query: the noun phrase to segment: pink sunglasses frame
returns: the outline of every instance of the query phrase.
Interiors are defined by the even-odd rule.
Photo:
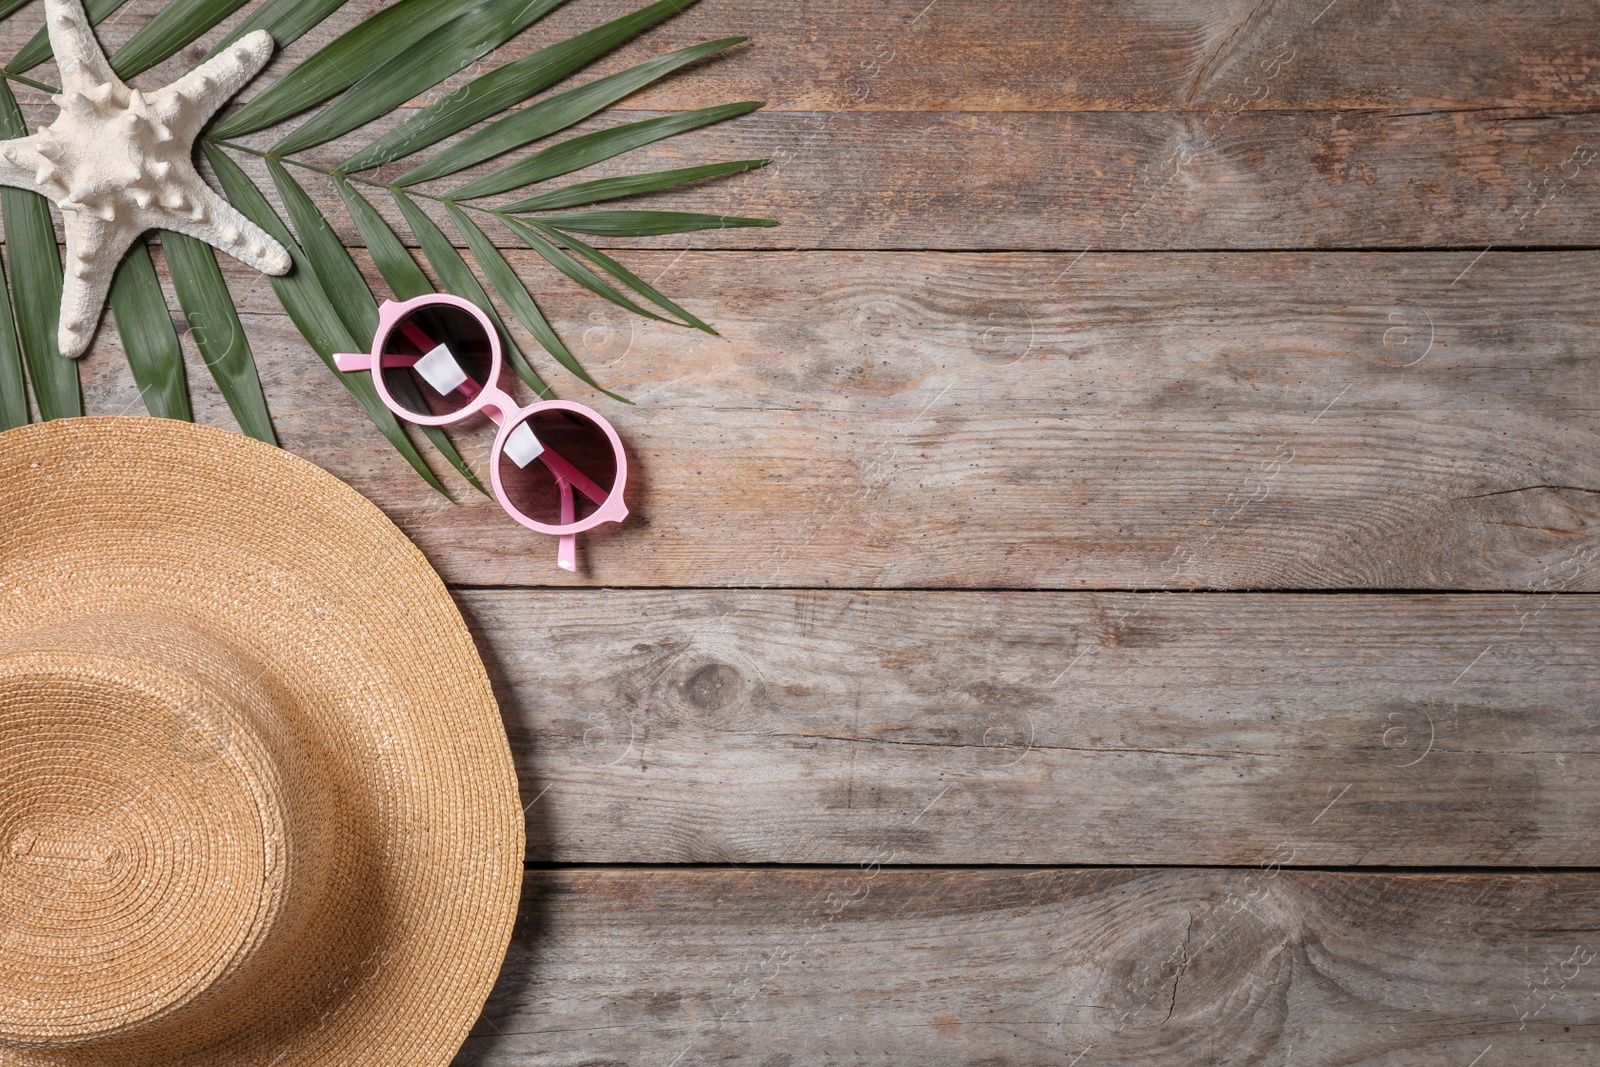
[[[384,301],[379,308],[379,321],[370,353],[341,353],[334,356],[337,367],[346,372],[369,370],[379,397],[398,417],[420,425],[441,426],[457,423],[481,412],[500,427],[490,452],[491,482],[495,497],[509,516],[527,528],[559,538],[558,566],[567,571],[576,571],[575,535],[607,522],[620,522],[629,514],[623,498],[627,472],[627,459],[620,437],[608,421],[596,411],[572,401],[548,400],[523,406],[497,384],[503,367],[503,354],[496,326],[476,304],[453,295],[429,294],[402,302]],[[616,473],[613,487],[591,516],[576,522],[554,525],[538,522],[521,513],[508,500],[500,474],[500,460],[511,431],[526,418],[545,410],[567,410],[593,421],[606,435],[615,453]],[[392,330],[410,313],[426,306],[451,306],[467,312],[479,321],[490,340],[492,356],[488,383],[461,410],[442,416],[421,416],[398,404],[386,388],[378,360]],[[545,448],[539,457],[550,470],[562,492],[562,515],[573,514],[572,492],[575,487],[593,500],[598,488],[559,456]]]

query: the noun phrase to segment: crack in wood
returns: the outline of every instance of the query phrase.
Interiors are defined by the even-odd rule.
[[[1177,971],[1174,975],[1167,1014],[1163,1019],[1163,1023],[1170,1021],[1175,1011],[1179,984],[1187,969],[1190,959],[1188,951],[1193,924],[1193,913],[1189,911],[1182,941],[1178,950],[1179,955]]]
[[[1185,104],[1192,104],[1209,85],[1228,62],[1232,60],[1263,20],[1273,5],[1274,0],[1257,0],[1242,6],[1227,20],[1208,51],[1202,54],[1200,64],[1183,98]]]
[[[1600,489],[1588,487],[1556,484],[1537,484],[1534,485],[1451,498],[1456,500],[1477,499],[1537,491],[1561,491],[1595,495],[1600,495]]]

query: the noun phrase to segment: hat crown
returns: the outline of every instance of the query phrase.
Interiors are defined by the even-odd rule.
[[[280,718],[260,675],[205,635],[172,620],[93,619],[0,645],[0,947],[0,1044],[38,1048],[78,1045],[190,1019],[244,977],[280,924],[296,850],[280,755],[270,734]]]

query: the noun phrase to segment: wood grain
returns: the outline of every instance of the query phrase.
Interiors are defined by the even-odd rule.
[[[290,326],[263,278],[227,266],[286,446],[346,479],[395,518],[451,581],[465,584],[1090,588],[1456,588],[1576,591],[1599,589],[1600,451],[1592,399],[1600,369],[1589,354],[1600,317],[1600,257],[1593,253],[1181,255],[689,254],[635,253],[627,262],[720,327],[723,340],[642,322],[562,281],[527,254],[512,257],[578,355],[601,380],[639,402],[620,407],[539,358],[561,395],[599,404],[628,440],[634,467],[629,525],[584,538],[585,574],[571,577],[551,566],[555,550],[457,482],[459,507],[431,493],[380,437]],[[139,411],[142,405],[109,330],[86,365],[90,412]],[[228,424],[202,367],[193,366],[200,420]],[[457,437],[479,461],[489,442],[481,425]]]
[[[1159,0],[1112,6],[1083,0],[896,0],[867,4],[844,0],[705,0],[592,69],[601,74],[675,48],[727,36],[749,36],[753,42],[733,58],[717,61],[624,103],[623,108],[689,109],[728,99],[765,99],[776,109],[811,111],[1011,111],[1162,110],[1176,107],[1345,109],[1383,107],[1554,106],[1594,102],[1597,74],[1587,36],[1575,30],[1600,18],[1593,0],[1561,4],[1522,0],[1451,3],[1441,0],[1397,6],[1380,0],[1276,0]],[[491,57],[495,65],[643,6],[643,0],[578,0],[551,15]],[[383,5],[381,0],[355,0],[275,60],[265,78],[272,78]],[[122,44],[162,6],[162,0],[131,0],[100,32],[111,48]],[[12,55],[43,22],[35,7],[0,25],[0,54]],[[167,81],[204,51],[198,47],[145,77],[149,85]],[[446,85],[442,92],[491,65],[483,62]]]
[[[1600,1043],[1600,874],[1600,792],[1593,668],[1600,646],[1600,445],[1597,415],[1600,252],[1506,250],[1594,247],[1600,199],[1596,0],[1396,4],[1381,0],[1005,0],[706,0],[593,68],[596,75],[707,38],[748,33],[755,41],[623,103],[626,119],[740,99],[768,101],[755,117],[648,148],[585,177],[755,155],[777,161],[765,171],[638,203],[781,218],[782,228],[654,239],[621,258],[720,327],[720,340],[656,327],[575,291],[528,252],[507,253],[587,367],[639,405],[602,401],[536,356],[563,395],[597,403],[621,428],[635,469],[628,526],[584,538],[584,573],[556,571],[553,548],[459,485],[460,506],[432,495],[379,437],[289,324],[263,278],[226,263],[284,443],[378,502],[453,583],[496,685],[514,746],[537,864],[624,864],[531,871],[506,972],[459,1065],[918,1062],[927,1064],[1590,1064]],[[638,6],[643,0],[583,0],[418,101],[419,107],[495,65]],[[141,408],[110,329],[84,365],[92,414]],[[385,1],[357,0],[274,61],[284,70]],[[186,336],[201,422],[231,423]],[[165,3],[132,0],[101,32],[121,44]],[[306,156],[333,166],[405,114]],[[38,26],[33,9],[0,26],[8,56]],[[306,180],[347,242],[356,237],[326,183]],[[480,467],[488,441],[480,426],[457,436]],[[198,58],[197,48],[145,76],[158,85]]]
[[[1600,652],[1600,599],[1590,596],[996,594],[611,590],[462,592],[457,596],[491,667],[523,781],[532,860],[570,862],[892,863],[1255,864],[1279,851],[1301,865],[1591,866],[1600,864],[1600,753],[1592,666]]]
[[[1105,99],[1090,83],[1088,110],[1031,109],[996,95],[995,79],[961,57],[990,52],[974,45],[973,19],[996,19],[993,7],[972,2],[928,11],[955,44],[926,58],[921,76],[908,62],[907,106],[930,80],[989,94],[985,111],[943,110],[937,93],[927,105],[864,110],[787,95],[804,84],[826,93],[835,60],[806,60],[804,48],[783,52],[797,66],[792,86],[737,86],[692,75],[681,80],[687,97],[638,98],[629,107],[692,106],[754,95],[769,99],[768,111],[636,151],[585,177],[727,158],[772,158],[767,170],[637,200],[644,205],[779,218],[782,228],[734,231],[693,239],[697,246],[767,248],[1012,250],[1226,248],[1382,248],[1592,245],[1600,200],[1600,117],[1583,35],[1569,32],[1583,12],[1532,4],[1431,6],[1421,13],[1353,2],[1331,8],[1317,34],[1337,55],[1303,68],[1274,44],[1279,21],[1307,20],[1311,5],[1175,5],[1108,19],[1071,4],[1034,23],[1040,34],[1010,37],[1056,51],[1078,23],[1097,21],[1118,41],[1087,45],[1126,80],[1130,47],[1188,51],[1150,76],[1169,87],[1153,98],[1135,86],[1127,100]],[[1449,69],[1458,86],[1501,84],[1483,65],[1510,63],[1512,82],[1461,111],[1415,100],[1363,100],[1360,111],[1302,107],[1296,96],[1348,67],[1348,52],[1392,80],[1405,69],[1393,24],[1436,43],[1413,51],[1435,66],[1465,38],[1501,58],[1469,51]],[[842,0],[798,9],[787,18],[808,41],[853,41],[827,27],[851,16]],[[406,116],[403,110],[301,158],[317,166],[333,167]],[[844,95],[870,97],[888,63],[880,45],[841,76]],[[345,240],[360,243],[331,189],[318,175],[306,179]],[[1047,69],[1052,85],[1074,86],[1055,63],[1009,55],[1010,44],[987,61],[1013,69]],[[723,14],[708,3],[661,30],[687,40],[704,35],[693,27]],[[705,73],[767,68],[749,53],[716,60]],[[140,6],[114,22],[107,40],[132,33],[151,10]],[[332,23],[288,50],[287,63],[344,24]],[[51,111],[41,92],[21,95],[34,123]],[[561,20],[599,18],[576,3],[559,14]],[[272,146],[283,129],[246,139],[259,150]],[[1380,50],[1351,35],[1357,24],[1386,44]],[[644,240],[649,247],[681,247],[684,237]],[[259,160],[246,161],[264,188],[272,187]],[[1046,0],[1031,0],[1018,14],[1033,19]],[[1502,21],[1530,40],[1501,39]],[[375,173],[381,181],[410,165],[406,162]],[[1562,87],[1547,100],[1538,85]],[[1065,39],[1050,32],[1064,18]]]
[[[627,205],[776,218],[781,226],[607,242],[657,247],[828,249],[1069,250],[1384,248],[1593,245],[1600,211],[1600,112],[1485,111],[954,113],[756,112],[728,123],[657,143],[584,172],[583,179],[740,159],[773,159],[770,167],[628,200]],[[298,173],[347,243],[359,243],[330,185],[313,171]],[[314,165],[334,167],[398,119],[300,156]],[[264,188],[272,188],[259,159],[239,159]],[[371,173],[381,181],[405,168],[397,164]],[[443,193],[459,183],[449,179],[423,188]],[[258,136],[245,141],[265,150],[274,138]]]
[[[1485,111],[958,113],[762,112],[646,147],[583,173],[582,180],[724,160],[773,159],[769,167],[630,200],[624,205],[778,218],[780,227],[598,241],[606,246],[820,249],[1066,250],[1253,249],[1593,246],[1600,209],[1600,112]],[[328,179],[312,170],[296,173],[346,243],[361,243]],[[398,121],[398,114],[300,157],[314,166],[334,167]],[[261,158],[241,155],[239,161],[276,203],[276,193]],[[424,188],[442,194],[495,162]],[[376,207],[398,222],[388,192],[367,187]],[[35,121],[50,112],[33,93],[25,109]],[[400,174],[406,163],[371,172],[378,181]],[[514,246],[511,234],[490,222],[496,240]],[[264,151],[277,134],[244,139]]]
[[[752,1063],[775,1064],[895,1063],[1189,1067],[1200,1062],[1276,1066],[1304,1062],[1409,1067],[1420,1064],[1588,1064],[1600,1049],[1599,884],[1593,874],[1364,875],[1267,869],[1246,871],[700,870],[535,872],[527,877],[522,918],[505,974],[459,1066]]]

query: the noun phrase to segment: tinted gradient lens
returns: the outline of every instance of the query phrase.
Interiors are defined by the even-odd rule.
[[[599,425],[579,413],[558,409],[543,409],[520,421],[509,434],[498,461],[501,484],[511,505],[527,518],[550,526],[569,525],[591,516],[613,491],[617,472],[616,455],[609,438]],[[557,475],[570,479],[570,511],[563,513],[563,490]]]
[[[472,402],[489,382],[493,360],[490,336],[478,318],[464,309],[449,305],[428,305],[408,313],[388,333],[382,354],[382,379],[389,394],[399,406],[418,416],[446,416],[462,409]]]

